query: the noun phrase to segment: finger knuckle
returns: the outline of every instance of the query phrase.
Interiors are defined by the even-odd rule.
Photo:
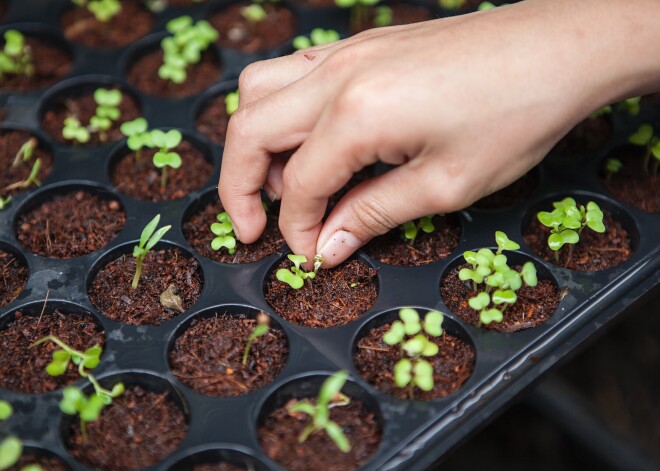
[[[357,226],[368,232],[367,236],[374,236],[381,235],[398,226],[398,223],[391,216],[381,202],[371,197],[366,196],[356,201],[349,207],[349,211],[352,217],[356,222]]]
[[[257,94],[262,86],[262,66],[260,62],[253,62],[243,69],[239,76],[238,83],[238,87],[240,91],[241,97],[245,99],[253,95]]]

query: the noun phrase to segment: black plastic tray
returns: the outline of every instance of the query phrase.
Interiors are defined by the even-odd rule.
[[[425,469],[491,417],[572,350],[660,282],[660,216],[629,207],[610,198],[596,175],[600,160],[642,121],[658,120],[658,110],[648,107],[635,119],[613,113],[614,138],[592,158],[549,158],[539,166],[539,185],[527,202],[511,208],[493,211],[470,209],[459,212],[463,233],[458,247],[448,259],[417,268],[395,267],[374,261],[362,253],[357,256],[378,269],[378,300],[366,314],[348,325],[320,330],[294,325],[276,316],[262,296],[263,280],[284,254],[246,265],[223,265],[197,255],[186,242],[181,227],[189,212],[216,189],[222,150],[195,131],[195,117],[205,99],[232,87],[242,67],[257,59],[278,55],[290,49],[287,45],[263,55],[245,55],[236,51],[216,49],[224,68],[221,81],[203,94],[183,99],[167,99],[144,95],[124,81],[125,69],[135,51],[159,37],[167,20],[185,13],[201,18],[227,2],[208,2],[204,7],[170,9],[156,16],[154,34],[129,47],[102,51],[70,44],[75,66],[69,77],[49,89],[21,94],[0,93],[0,105],[6,109],[5,127],[28,129],[53,148],[54,168],[40,189],[17,196],[7,210],[0,212],[0,247],[20,255],[29,267],[30,279],[18,298],[0,309],[0,329],[11,320],[16,309],[39,314],[46,296],[50,307],[65,306],[92,313],[105,331],[107,344],[95,376],[137,382],[152,388],[171,390],[187,414],[190,429],[179,450],[148,470],[186,469],[193,456],[220,456],[238,462],[253,463],[256,469],[282,469],[262,453],[255,432],[262,411],[296,393],[314,392],[323,376],[344,367],[352,373],[347,392],[366,401],[378,413],[384,432],[379,450],[363,469]],[[136,201],[114,190],[107,171],[113,156],[122,151],[124,143],[83,149],[59,144],[39,130],[40,115],[50,97],[69,88],[91,84],[118,84],[135,96],[152,127],[179,127],[206,151],[215,164],[205,187],[181,199],[160,203]],[[443,399],[426,402],[397,400],[380,393],[359,376],[352,361],[356,340],[368,325],[391,317],[403,306],[438,309],[446,313],[446,329],[472,343],[477,353],[474,373],[458,391]],[[168,369],[167,352],[178,332],[196,316],[243,307],[249,312],[264,310],[273,316],[288,338],[289,354],[285,368],[271,385],[240,398],[213,398],[200,395],[178,381]],[[450,313],[441,300],[438,286],[445,271],[459,261],[464,250],[493,246],[493,233],[500,229],[522,245],[519,252],[530,258],[566,292],[554,316],[542,326],[510,335],[474,328]],[[130,326],[110,320],[94,309],[85,292],[96,267],[121,251],[130,251],[145,224],[160,212],[163,224],[174,225],[164,240],[199,259],[205,284],[199,301],[185,313],[159,326]],[[522,242],[522,228],[540,207],[548,207],[552,200],[569,195],[593,199],[616,216],[633,237],[633,258],[613,269],[595,273],[577,273],[542,262]],[[124,206],[128,221],[119,236],[103,250],[70,260],[49,259],[29,253],[15,239],[16,216],[26,208],[70,186],[83,186],[114,195]],[[25,394],[0,389],[0,397],[13,403],[16,414],[1,427],[21,437],[29,448],[53,452],[75,470],[89,469],[72,458],[63,446],[62,427],[67,418],[57,409],[61,393]],[[69,3],[65,0],[14,0],[0,32],[12,27],[58,33],[59,14]],[[294,5],[300,32],[309,32],[314,26],[331,27],[347,34],[346,11],[315,11]]]

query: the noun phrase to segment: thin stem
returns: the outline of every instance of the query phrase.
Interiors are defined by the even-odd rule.
[[[132,283],[132,289],[137,289],[142,270],[143,258],[144,257],[137,257],[136,260],[136,269],[134,277]]]
[[[165,191],[167,183],[167,166],[162,167],[161,180],[160,186],[161,184],[161,193]]]
[[[253,340],[250,336],[247,341],[242,360],[242,365],[246,365],[249,353],[250,350],[253,342]]]

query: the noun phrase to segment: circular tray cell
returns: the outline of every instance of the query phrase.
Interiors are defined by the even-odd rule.
[[[472,208],[483,210],[496,210],[509,208],[518,205],[527,201],[537,188],[540,182],[540,168],[536,166],[520,178],[506,187],[491,194],[479,200],[472,205]]]
[[[613,124],[611,114],[605,114],[594,118],[589,117],[578,124],[556,144],[551,153],[563,155],[579,155],[590,154],[602,148],[611,138],[613,134]]]
[[[42,143],[38,138],[27,131],[7,128],[2,128],[0,132],[0,198],[5,199],[35,188],[42,183],[51,172],[53,164],[53,156],[49,148]],[[35,179],[30,178],[33,171],[36,171]]]
[[[346,324],[356,319],[368,311],[375,302],[378,294],[378,271],[358,257],[352,258],[332,269],[320,269],[311,283],[306,280],[300,289],[294,289],[275,277],[278,269],[290,269],[294,264],[285,256],[270,271],[264,284],[264,296],[275,312],[288,321],[297,324],[317,328],[323,328]]]
[[[213,171],[213,165],[210,153],[201,143],[184,134],[182,142],[170,151],[178,154],[181,159],[181,164],[179,168],[172,168],[168,166],[161,168],[155,167],[153,159],[158,149],[143,149],[137,152],[130,151],[127,147],[123,146],[111,160],[109,172],[111,180],[117,190],[135,199],[157,202],[181,198],[202,187],[208,180]],[[167,173],[166,178],[163,182],[163,172]]]
[[[471,377],[476,361],[476,353],[473,343],[463,328],[454,320],[444,315],[442,336],[434,337],[422,332],[429,340],[438,346],[438,354],[423,358],[433,366],[433,389],[427,392],[415,387],[398,387],[394,381],[394,366],[401,358],[410,358],[404,354],[400,344],[388,345],[383,341],[383,337],[390,329],[393,322],[399,320],[398,309],[384,313],[370,321],[358,332],[354,346],[354,362],[358,371],[363,378],[382,392],[400,399],[431,400],[445,397],[459,389]],[[426,314],[428,309],[416,309],[422,320]],[[414,336],[403,337],[404,342]]]
[[[462,268],[471,268],[461,255],[451,262],[443,275],[440,287],[440,292],[445,305],[457,316],[475,326],[497,331],[511,333],[536,327],[547,321],[555,312],[559,303],[563,296],[554,277],[543,264],[521,253],[504,251],[509,267],[519,272],[525,262],[532,261],[537,271],[538,284],[534,287],[527,286],[523,281],[522,287],[515,292],[517,299],[513,305],[495,306],[492,302],[488,304],[487,309],[495,308],[504,309],[502,322],[492,322],[487,325],[481,325],[479,311],[473,309],[468,305],[468,301],[482,292],[487,292],[491,297],[496,288],[489,288],[483,283],[476,286],[470,281],[461,281],[458,276],[459,272]],[[496,252],[496,248],[491,248],[492,252]]]
[[[69,471],[72,469],[60,458],[51,452],[24,445],[23,452],[18,462],[13,466],[8,468],[7,471],[25,471],[29,465],[37,465],[41,466],[41,469],[48,471]]]
[[[96,187],[81,185],[68,185],[44,191],[34,196],[20,208],[15,227],[17,239],[21,245],[31,252],[48,258],[65,259],[81,256],[98,250],[109,244],[124,227],[126,216],[121,204],[111,193]]]
[[[391,17],[390,26],[403,25],[426,21],[434,19],[435,15],[425,6],[406,3],[392,3],[387,5],[391,11]],[[366,17],[362,22],[351,24],[351,32],[354,34],[376,27],[375,20],[383,11],[376,7],[368,9]]]
[[[82,437],[80,420],[65,415],[61,428],[66,448],[80,462],[96,470],[109,471],[125,471],[145,468],[161,461],[176,450],[183,441],[188,430],[187,406],[182,400],[180,395],[166,380],[151,374],[122,373],[99,379],[100,386],[109,389],[121,382],[125,387],[125,392],[113,400],[111,404],[104,407],[99,419],[86,424],[87,440]],[[82,391],[87,395],[94,394],[94,389],[89,385]]]
[[[22,74],[10,74],[5,78],[0,80],[0,89],[4,92],[23,92],[45,88],[60,80],[66,76],[72,68],[73,62],[70,48],[64,39],[58,34],[41,25],[33,24],[20,24],[9,26],[5,26],[1,29],[0,40],[0,47],[4,48],[5,42],[5,35],[8,30],[17,30],[24,36],[24,50],[25,58],[29,57],[30,70]]]
[[[118,322],[135,325],[158,325],[177,316],[191,307],[200,297],[204,283],[202,270],[199,261],[185,250],[167,243],[158,243],[145,257],[137,288],[133,289],[132,284],[136,270],[136,260],[132,255],[134,244],[127,244],[111,252],[100,259],[91,270],[91,276],[88,283],[88,296],[93,305],[106,316]]]
[[[130,121],[140,116],[141,105],[139,100],[131,91],[111,77],[93,76],[72,79],[50,90],[41,105],[39,113],[42,129],[56,141],[63,144],[81,146],[94,146],[108,144],[121,140],[125,136],[120,132],[120,127],[123,122]],[[80,137],[64,137],[63,132],[67,118],[75,118],[79,124],[69,132],[75,132]],[[106,117],[108,112],[115,113],[119,112],[118,117],[112,116],[109,120],[109,127],[105,130],[100,130],[96,122],[100,118]]]
[[[271,383],[284,367],[288,354],[288,349],[286,336],[276,321],[266,314],[256,309],[242,306],[220,306],[202,312],[179,328],[169,350],[169,364],[174,376],[197,392],[209,396],[221,396],[225,397],[240,396],[261,388]],[[249,348],[248,341],[252,337]]]
[[[207,89],[221,77],[221,66],[218,54],[214,48],[210,47],[201,55],[201,59],[198,63],[188,66],[186,70],[187,78],[182,84],[176,84],[168,80],[161,79],[158,75],[158,70],[163,64],[163,52],[160,46],[160,41],[166,36],[161,34],[137,43],[128,54],[125,70],[128,82],[135,86],[141,91],[150,95],[171,98],[180,98],[195,95]]]
[[[272,459],[289,470],[342,469],[357,469],[367,463],[377,450],[381,441],[383,425],[381,414],[375,399],[362,388],[349,380],[340,390],[349,400],[348,404],[338,403],[329,409],[329,419],[339,425],[352,448],[346,453],[341,451],[322,429],[311,433],[303,444],[298,441],[305,428],[312,422],[310,416],[300,412],[289,412],[288,408],[299,402],[306,401],[315,405],[321,385],[328,375],[315,375],[296,379],[285,384],[268,397],[262,406],[258,417],[257,430],[259,443],[264,452]]]
[[[263,259],[275,253],[281,253],[285,243],[278,226],[279,206],[278,202],[270,204],[269,208],[266,213],[267,223],[263,234],[257,241],[251,244],[244,244],[237,241],[234,254],[229,254],[226,248],[221,248],[217,251],[212,249],[211,242],[217,236],[211,231],[210,226],[218,221],[216,216],[224,211],[216,189],[212,189],[191,205],[184,216],[183,232],[188,242],[196,252],[203,256],[218,262],[231,264],[253,262]]]
[[[220,146],[224,146],[229,119],[225,98],[227,94],[237,90],[237,82],[228,83],[222,84],[210,93],[206,94],[200,98],[196,106],[196,111],[194,114],[197,130],[215,144]]]
[[[639,239],[639,231],[633,218],[619,205],[610,200],[586,193],[578,194],[559,194],[554,197],[547,198],[536,204],[527,213],[523,220],[523,240],[531,250],[546,261],[567,269],[586,272],[600,271],[613,268],[627,261],[632,255]],[[568,196],[573,197],[579,205],[585,205],[590,201],[596,202],[604,214],[603,222],[606,228],[604,233],[598,233],[587,227],[581,232],[579,243],[572,245],[566,244],[557,252],[550,249],[547,242],[551,233],[549,228],[541,224],[537,217],[539,211],[551,212],[553,208],[553,202],[559,202]]]
[[[88,47],[105,48],[113,48],[127,45],[146,35],[151,31],[153,24],[153,15],[139,2],[135,0],[124,0],[120,2],[121,8],[119,12],[107,21],[100,21],[86,7],[72,6],[64,11],[60,19],[61,28],[66,38]]]
[[[32,344],[50,335],[55,337],[74,349],[81,352],[95,345],[105,346],[105,334],[98,320],[86,310],[76,305],[58,301],[46,302],[36,302],[12,311],[0,319],[0,387],[15,391],[29,393],[43,393],[53,391],[80,380],[78,366],[71,362],[67,365],[63,374],[59,376],[51,376],[46,371],[47,365],[52,361],[52,353],[62,348],[50,340],[30,348]]]
[[[646,151],[645,147],[625,146],[615,150],[602,161],[600,174],[602,183],[608,191],[618,199],[629,205],[650,213],[660,212],[660,171],[655,166],[656,172],[653,172],[654,166],[653,161],[658,162],[651,156],[649,165],[644,165],[644,155]],[[619,170],[615,173],[611,173],[606,170],[611,159],[617,159],[621,165]]]
[[[197,452],[179,461],[167,470],[170,471],[241,471],[245,470],[260,471],[268,471],[267,467],[253,457],[243,452],[230,449],[215,448]]]
[[[391,265],[404,266],[421,266],[447,258],[460,242],[462,231],[460,220],[456,214],[451,214],[444,216],[434,215],[432,219],[433,232],[427,233],[420,228],[420,220],[414,220],[418,232],[415,238],[411,241],[404,238],[404,230],[400,227],[392,230],[386,234],[375,238],[366,245],[363,250],[372,258]]]
[[[18,296],[22,291],[29,278],[29,272],[25,258],[16,250],[11,247],[4,244],[0,244],[0,271],[2,275],[0,286],[0,307],[5,306]]]

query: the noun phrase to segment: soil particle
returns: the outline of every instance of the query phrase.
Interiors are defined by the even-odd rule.
[[[401,266],[419,266],[434,262],[448,257],[458,244],[461,236],[461,228],[460,223],[455,215],[442,216],[436,215],[432,219],[436,229],[433,233],[427,234],[420,230],[415,240],[411,242],[403,239],[401,229],[397,228],[382,236],[377,237],[364,247],[364,251],[371,257],[384,263]]]
[[[123,395],[113,400],[112,404],[104,408],[98,421],[87,423],[87,441],[82,438],[79,421],[73,420],[66,441],[67,448],[74,457],[89,466],[103,471],[124,471],[145,468],[158,462],[174,451],[184,439],[188,427],[184,415],[169,397],[169,393],[157,393],[146,391],[137,386],[127,388]]]
[[[660,172],[655,175],[647,174],[642,167],[644,149],[640,148],[627,147],[622,149],[611,157],[619,159],[624,166],[607,181],[604,169],[601,169],[601,177],[604,186],[619,199],[632,206],[647,212],[654,213],[660,211]]]
[[[321,328],[342,325],[354,320],[371,308],[377,298],[377,271],[358,260],[352,259],[332,269],[320,269],[311,283],[306,281],[303,287],[297,290],[276,279],[276,271],[280,268],[290,268],[292,264],[286,257],[270,274],[266,282],[264,295],[266,300],[280,316],[293,323],[310,327]]]
[[[69,471],[70,468],[58,458],[48,455],[40,455],[36,453],[25,452],[16,464],[6,470],[9,471],[22,471],[26,466],[38,464],[46,471]]]
[[[153,17],[146,8],[136,1],[130,0],[122,0],[121,9],[118,14],[106,22],[99,21],[86,7],[73,7],[67,10],[61,17],[61,27],[66,38],[89,47],[109,48],[127,45],[146,35],[151,31],[153,24]]]
[[[468,300],[477,295],[479,291],[474,290],[471,282],[463,282],[458,277],[458,272],[469,264],[464,264],[449,271],[442,281],[440,290],[443,301],[452,312],[474,326],[480,326],[487,329],[503,332],[515,332],[538,326],[545,322],[553,315],[562,296],[561,292],[551,281],[539,279],[537,287],[530,287],[524,284],[520,289],[516,291],[517,302],[505,309],[502,323],[492,322],[487,325],[481,325],[478,312],[469,307]],[[512,266],[516,271],[520,271],[521,266]]]
[[[538,172],[532,170],[508,186],[489,195],[479,200],[473,204],[473,207],[484,210],[491,210],[507,208],[514,206],[527,201],[539,184],[539,177]]]
[[[354,400],[347,406],[338,406],[330,408],[330,419],[341,427],[352,447],[348,453],[342,453],[323,430],[314,431],[303,444],[299,443],[298,438],[310,422],[310,416],[301,413],[289,414],[287,407],[296,403],[295,398],[284,407],[277,409],[265,418],[264,424],[258,428],[259,444],[268,456],[290,470],[295,471],[312,470],[341,471],[357,469],[368,461],[377,449],[381,439],[381,430],[375,418],[360,401]]]
[[[601,234],[585,228],[580,235],[580,243],[570,246],[568,244],[559,251],[559,260],[556,259],[556,252],[551,250],[547,245],[547,241],[550,234],[550,229],[540,223],[537,218],[533,218],[523,233],[523,239],[533,252],[549,262],[565,268],[578,271],[591,272],[603,270],[615,267],[629,259],[632,255],[631,243],[628,232],[607,212],[603,210],[604,216],[603,222],[606,228],[605,232]]]
[[[226,110],[225,95],[223,94],[211,98],[200,114],[197,120],[197,128],[199,132],[205,136],[215,144],[220,146],[224,146],[229,121],[229,117]]]
[[[426,7],[404,3],[394,3],[386,5],[390,7],[392,11],[392,20],[390,26],[405,25],[434,19],[431,13]],[[352,31],[353,34],[375,27],[374,22],[377,13],[376,8],[369,8],[367,21],[363,22],[356,30]]]
[[[255,339],[250,349],[247,364],[243,365],[242,360],[247,340],[257,324],[255,319],[250,319],[243,315],[237,316],[224,315],[219,317],[216,313],[214,317],[194,320],[185,332],[177,339],[169,357],[171,370],[178,379],[200,393],[211,396],[239,396],[260,388],[272,382],[284,366],[287,354],[286,338],[280,330],[270,329],[268,333]]]
[[[43,393],[53,391],[80,380],[77,366],[71,362],[62,376],[53,377],[47,374],[45,369],[51,360],[52,353],[60,348],[50,341],[29,349],[31,344],[48,335],[53,335],[76,350],[82,351],[95,345],[103,346],[105,342],[104,334],[91,315],[76,314],[57,309],[50,313],[46,313],[42,317],[26,315],[20,311],[16,311],[14,320],[6,325],[0,332],[0,387],[15,391],[27,393]]]
[[[24,33],[26,44],[30,51],[35,70],[33,74],[29,77],[21,75],[9,75],[6,81],[0,80],[0,88],[4,91],[14,91],[23,92],[47,87],[63,78],[71,70],[72,64],[72,60],[68,53],[62,49],[53,45],[49,42],[34,38]],[[4,48],[4,40],[2,44]]]
[[[0,250],[0,308],[10,302],[20,294],[28,280],[29,275],[27,267],[12,253]]]
[[[211,248],[211,241],[215,236],[210,229],[210,225],[217,221],[216,216],[224,210],[220,201],[210,203],[184,223],[183,228],[185,237],[194,250],[206,257],[221,263],[244,263],[258,261],[268,256],[281,251],[284,245],[284,240],[278,226],[279,204],[272,204],[266,214],[267,224],[263,234],[257,241],[249,245],[237,242],[235,254],[231,255],[224,249],[216,251]]]
[[[41,146],[36,138],[26,131],[10,130],[0,131],[0,197],[12,196],[36,188],[31,184],[28,188],[13,187],[15,183],[26,181],[37,159],[41,159],[41,166],[37,176],[39,181],[43,181],[50,173],[53,165],[53,159],[52,154]],[[29,161],[25,162],[21,159],[18,165],[13,167],[14,160],[22,146],[30,141],[36,143],[32,156]]]
[[[130,255],[124,255],[104,266],[96,275],[89,290],[89,297],[94,306],[109,318],[126,324],[139,325],[158,325],[181,314],[179,310],[165,308],[160,301],[160,295],[173,285],[177,295],[181,298],[185,310],[195,303],[201,294],[203,283],[201,269],[196,259],[187,257],[178,249],[166,249],[164,250],[151,250],[145,258],[138,288],[133,290],[131,286],[135,271],[135,258]]]
[[[157,151],[156,149],[142,150],[138,160],[135,152],[130,152],[120,157],[111,170],[111,180],[117,190],[134,198],[153,202],[166,201],[181,198],[202,187],[206,181],[210,178],[213,168],[212,164],[206,160],[203,153],[190,143],[184,141],[174,149],[180,156],[183,163],[179,169],[167,168],[167,182],[164,189],[161,185],[162,170],[155,167],[152,162],[153,156]]]
[[[594,152],[603,146],[611,138],[613,127],[611,117],[606,115],[594,119],[588,118],[581,122],[559,141],[551,152],[562,155],[577,155]]]
[[[426,359],[432,364],[434,371],[434,386],[431,391],[425,392],[415,388],[413,392],[408,388],[400,388],[395,385],[393,377],[394,366],[401,357],[401,351],[398,345],[391,346],[382,341],[383,335],[390,329],[391,323],[383,326],[371,329],[357,344],[357,350],[354,359],[357,368],[363,378],[384,393],[400,399],[410,399],[411,395],[416,400],[430,400],[445,397],[455,391],[469,378],[473,371],[475,362],[475,351],[469,344],[445,332],[439,337],[430,339],[440,348],[436,356]]]
[[[119,202],[114,199],[102,199],[87,191],[80,190],[56,196],[20,216],[17,223],[17,238],[25,248],[36,254],[51,258],[65,259],[84,255],[103,248],[115,238],[125,224],[126,216]]]

